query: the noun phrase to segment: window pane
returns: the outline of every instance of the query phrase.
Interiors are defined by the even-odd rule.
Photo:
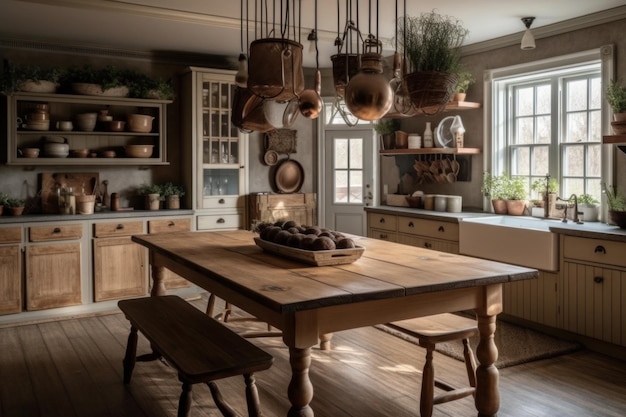
[[[532,168],[531,166],[532,175],[545,176],[549,171],[549,146],[537,146],[533,147]]]
[[[530,153],[529,148],[525,147],[521,148],[513,148],[513,165],[511,169],[511,175],[530,175],[530,159],[529,157]]]
[[[518,119],[517,130],[515,144],[533,144],[533,118],[527,117],[529,118],[522,118]]]
[[[363,199],[363,179],[362,171],[350,171],[350,186],[349,203],[362,203]]]
[[[597,199],[599,201],[601,201],[601,181],[598,177],[598,179],[590,179],[586,181],[586,193],[591,195]]]
[[[551,85],[543,85],[537,87],[537,107],[536,114],[550,114],[551,110]]]
[[[348,201],[347,192],[348,182],[348,178],[347,171],[335,171],[335,180],[334,201],[335,203],[346,202]]]
[[[601,109],[602,91],[602,86],[601,79],[598,77],[591,79],[590,84],[591,88],[590,95],[590,100],[589,107],[592,109]]]
[[[579,80],[568,81],[566,84],[567,97],[566,102],[567,104],[566,111],[578,111],[587,109],[587,79]]]
[[[584,146],[580,145],[575,145],[573,146],[566,146],[564,149],[563,174],[566,176],[584,176]]]
[[[362,169],[363,153],[363,139],[350,139],[350,169]]]
[[[562,194],[563,198],[567,198],[573,194],[579,195],[584,193],[584,180],[581,178],[564,178],[564,186]]]
[[[537,143],[551,143],[551,116],[541,116],[537,118]]]
[[[532,115],[534,107],[533,103],[534,99],[534,87],[525,87],[517,89],[517,116],[525,116]]]
[[[594,111],[590,112],[590,128],[588,141],[593,142],[602,142],[601,123],[601,113],[598,109],[598,111]]]
[[[567,119],[565,137],[565,142],[587,142],[587,113],[585,112],[583,113],[573,113],[567,115]]]
[[[335,169],[348,169],[348,139],[335,139],[334,153],[335,163]]]
[[[588,147],[587,164],[587,176],[592,177],[601,177],[601,145],[591,145]]]

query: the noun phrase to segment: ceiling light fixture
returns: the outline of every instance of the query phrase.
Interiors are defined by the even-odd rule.
[[[521,45],[521,50],[526,50],[535,49],[536,45],[535,43],[535,39],[530,29],[532,24],[536,17],[524,17],[520,19],[526,25],[526,29],[522,38]]]

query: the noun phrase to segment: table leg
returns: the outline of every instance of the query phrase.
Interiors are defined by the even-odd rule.
[[[151,291],[151,296],[164,296],[167,292],[164,283],[164,277],[166,268],[161,266],[156,266],[153,264],[151,264],[152,277],[153,281],[153,285]]]
[[[323,351],[331,350],[331,341],[333,334],[334,333],[328,333],[326,334],[320,335],[320,350],[325,350]]]
[[[476,370],[476,382],[475,405],[478,412],[478,417],[496,417],[500,402],[498,382],[499,382],[499,374],[497,369],[494,364],[498,356],[498,351],[494,341],[494,335],[496,328],[496,315],[479,314],[477,316],[477,322],[480,335],[480,339],[476,351],[476,355],[479,362],[479,366]]]
[[[309,370],[311,362],[311,348],[301,348],[289,347],[290,357],[290,363],[292,371],[292,377],[288,389],[288,397],[292,405],[288,413],[288,417],[313,417],[314,413],[312,409],[309,405],[313,397],[313,387],[309,377]]]

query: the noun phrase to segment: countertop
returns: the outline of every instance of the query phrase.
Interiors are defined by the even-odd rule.
[[[549,227],[549,230],[554,233],[572,236],[626,242],[626,229],[621,229],[617,226],[599,222],[585,222],[579,225],[568,220],[568,223],[559,223]],[[474,211],[466,211],[459,213],[440,212],[406,207],[386,206],[379,206],[375,207],[365,207],[366,212],[396,215],[400,215],[431,220],[450,222],[458,222],[465,218],[475,217],[498,216],[497,214]]]
[[[192,215],[194,210],[180,209],[161,209],[159,210],[143,210],[121,211],[111,211],[107,210],[90,214],[63,215],[59,214],[33,214],[17,216],[7,216],[3,214],[0,218],[0,225],[4,224],[23,223],[49,222],[75,221],[117,219],[127,218],[163,217],[168,216],[179,216]]]

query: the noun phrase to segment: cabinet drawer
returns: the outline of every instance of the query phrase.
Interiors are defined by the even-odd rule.
[[[238,214],[223,214],[221,215],[203,215],[197,217],[197,229],[200,230],[227,229],[236,229],[242,227],[243,220],[243,216]]]
[[[395,232],[391,232],[384,230],[370,228],[368,233],[368,237],[392,242],[396,242],[397,240],[397,235]]]
[[[152,234],[153,233],[176,232],[183,231],[191,231],[191,220],[188,218],[184,219],[176,219],[156,220],[152,220],[148,221],[148,233]]]
[[[604,240],[584,238],[569,236],[564,236],[563,241],[563,257],[576,260],[601,263],[626,267],[626,260],[624,256],[626,253],[626,243],[622,242],[608,241]]]
[[[32,242],[53,241],[79,239],[82,238],[83,232],[83,228],[82,224],[68,224],[70,225],[48,226],[37,226],[29,228],[29,241]]]
[[[397,231],[397,216],[393,215],[386,214],[368,213],[368,227],[373,228],[391,231]]]
[[[203,199],[203,208],[212,209],[240,208],[244,207],[244,198],[240,196],[215,196],[213,197],[207,197]]]
[[[453,241],[459,241],[459,228],[458,223],[453,223],[429,220],[399,216],[398,219],[398,231],[402,233],[424,236]]]
[[[137,234],[143,234],[143,221],[124,221],[120,222],[98,223],[94,225],[94,237],[126,236]]]
[[[21,243],[21,238],[22,230],[20,226],[14,227],[0,228],[0,244],[11,243]]]

